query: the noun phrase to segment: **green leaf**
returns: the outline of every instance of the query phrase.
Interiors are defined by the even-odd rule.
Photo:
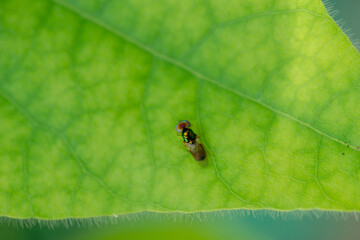
[[[87,217],[147,211],[168,212],[189,212],[225,209],[265,209],[288,210],[296,209],[359,210],[360,147],[360,56],[349,40],[328,14],[320,0],[231,1],[171,0],[145,1],[139,0],[79,1],[61,0],[54,1],[4,0],[0,2],[0,215],[21,218],[34,217],[52,219],[72,217]],[[208,166],[198,164],[184,146],[175,129],[177,122],[184,119],[188,120],[206,148]]]

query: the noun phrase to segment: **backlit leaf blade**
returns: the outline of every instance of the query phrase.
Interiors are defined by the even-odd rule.
[[[46,218],[87,217],[145,211],[180,212],[208,211],[222,209],[272,209],[283,210],[300,209],[359,210],[359,179],[360,111],[356,108],[359,101],[360,56],[355,48],[326,12],[321,1],[229,1],[226,5],[216,1],[65,1],[19,1],[0,2],[0,162],[0,214],[13,217],[33,217]],[[199,134],[208,154],[208,165],[204,167],[197,164],[186,150],[175,130],[176,122],[183,119],[191,121],[194,131]]]

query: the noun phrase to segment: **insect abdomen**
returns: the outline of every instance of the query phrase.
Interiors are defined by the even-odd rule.
[[[195,160],[200,161],[204,160],[206,156],[206,153],[203,147],[200,143],[195,143],[199,145],[198,147],[198,151],[196,153],[192,153],[192,154],[195,159]]]
[[[195,159],[195,160],[200,161],[204,160],[206,156],[206,153],[201,143],[200,143],[198,138],[196,138],[194,144],[186,143],[188,149],[192,155]]]

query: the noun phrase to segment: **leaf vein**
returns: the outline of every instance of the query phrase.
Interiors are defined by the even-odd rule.
[[[312,126],[308,123],[301,120],[277,109],[251,96],[247,95],[232,88],[224,85],[209,77],[204,74],[197,71],[184,63],[177,60],[164,54],[159,52],[122,32],[116,29],[105,22],[98,19],[93,16],[89,13],[72,5],[61,0],[53,0],[53,2],[77,14],[81,17],[93,23],[118,36],[128,42],[133,44],[141,49],[158,58],[162,60],[178,67],[190,73],[199,79],[210,83],[229,92],[233,93],[244,99],[258,104],[269,110],[274,112],[310,129],[318,134],[338,143],[350,147],[356,151],[360,152],[360,148],[356,146],[352,145],[334,137]],[[332,20],[324,16],[308,10],[304,9],[297,9],[297,12],[302,12],[327,19],[335,24]]]

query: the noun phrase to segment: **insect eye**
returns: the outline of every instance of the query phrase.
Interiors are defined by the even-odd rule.
[[[184,128],[190,128],[191,126],[190,122],[186,120],[183,120],[181,121],[177,124],[176,129],[178,133],[181,133]]]

